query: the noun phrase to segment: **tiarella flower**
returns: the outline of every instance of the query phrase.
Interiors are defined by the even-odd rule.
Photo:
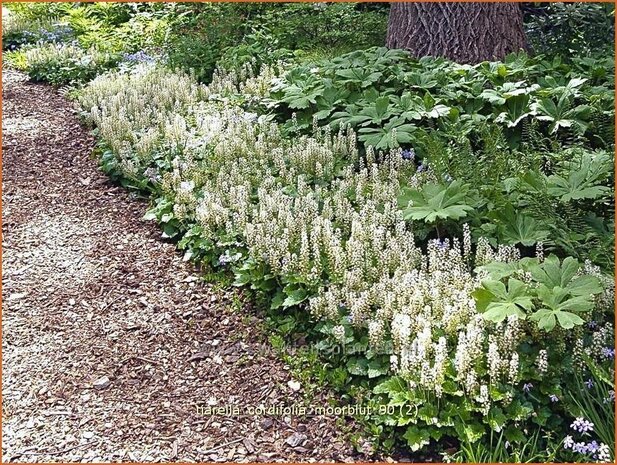
[[[540,263],[544,261],[544,245],[542,241],[540,241],[536,243],[536,257]]]
[[[341,325],[337,325],[332,328],[332,334],[335,339],[336,340],[340,343],[344,343],[345,339],[345,328]]]
[[[153,183],[160,183],[161,181],[161,177],[159,173],[155,168],[151,167],[149,167],[144,171],[143,175],[149,180]]]
[[[180,189],[187,192],[191,192],[193,191],[195,187],[195,183],[192,181],[184,181],[180,183]]]
[[[393,355],[390,356],[390,366],[391,370],[395,372],[398,371],[399,363],[399,361],[398,356],[393,354]]]
[[[251,122],[257,121],[258,117],[258,115],[259,114],[246,112],[241,116],[245,119],[244,120]]]
[[[548,355],[546,350],[542,349],[543,350],[540,350],[536,359],[536,365],[538,370],[541,374],[545,374],[548,370]]]

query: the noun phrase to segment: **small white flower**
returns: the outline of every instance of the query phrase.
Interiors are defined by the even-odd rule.
[[[180,184],[180,190],[188,192],[192,192],[193,191],[195,187],[195,183],[192,181],[182,181]]]

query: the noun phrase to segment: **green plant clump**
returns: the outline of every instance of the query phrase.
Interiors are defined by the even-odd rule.
[[[17,68],[26,71],[33,80],[47,82],[53,85],[73,85],[87,82],[106,71],[116,66],[120,59],[119,55],[93,50],[87,51],[78,46],[61,44],[50,44],[13,52],[8,59]]]

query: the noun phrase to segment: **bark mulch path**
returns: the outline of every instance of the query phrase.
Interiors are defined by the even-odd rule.
[[[240,293],[218,290],[202,281],[194,267],[182,261],[173,245],[161,241],[159,228],[141,219],[148,205],[108,182],[91,156],[94,141],[80,125],[70,103],[50,87],[28,82],[21,73],[3,70],[3,211],[2,442],[3,462],[192,461],[362,461],[345,439],[344,432],[334,417],[262,416],[210,416],[197,412],[197,405],[242,406],[303,405],[303,387],[297,388],[288,369],[277,355],[265,351],[267,338],[248,302],[239,312]],[[323,405],[328,401],[325,393],[311,402]]]

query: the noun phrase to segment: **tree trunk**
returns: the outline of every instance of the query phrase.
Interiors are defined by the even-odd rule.
[[[502,60],[507,54],[527,48],[523,27],[523,17],[520,5],[513,3],[478,3],[456,2],[452,3],[438,2],[422,3],[416,2],[392,3],[390,12],[386,47],[408,49],[414,57],[431,56],[441,56],[460,63],[477,63],[487,60]]]

